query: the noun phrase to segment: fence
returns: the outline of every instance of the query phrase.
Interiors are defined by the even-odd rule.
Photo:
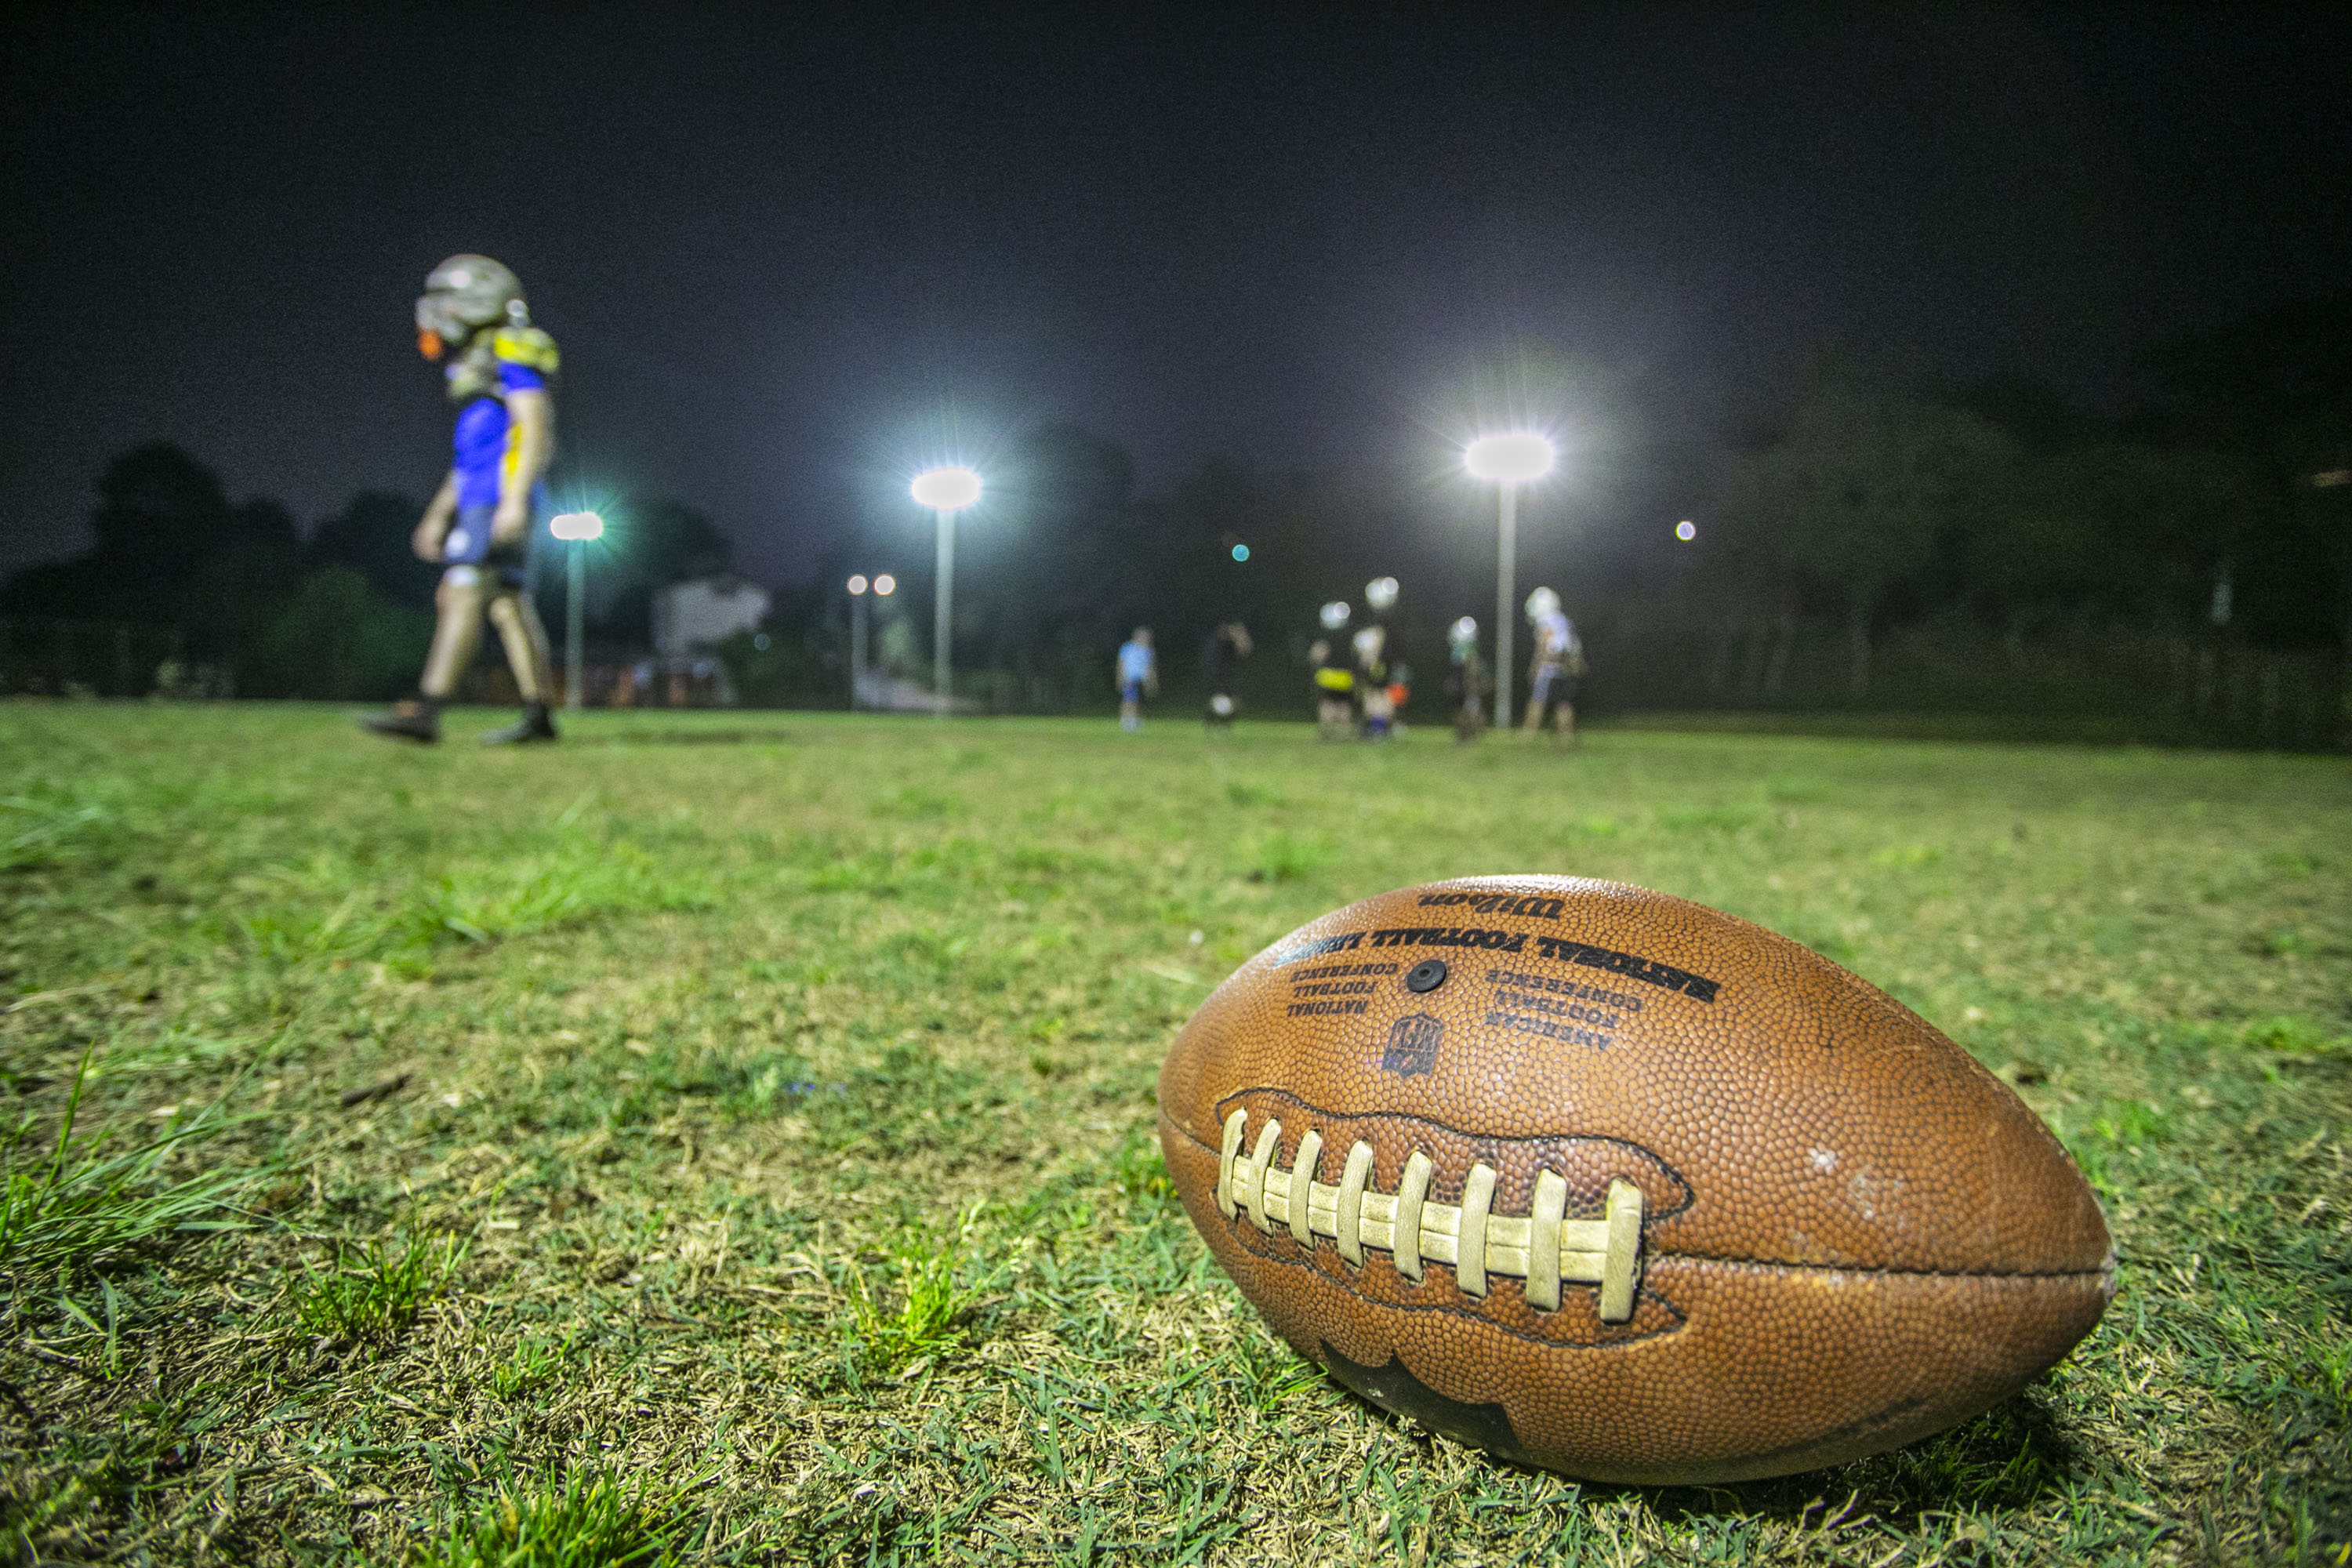
[[[154,695],[192,698],[225,698],[234,694],[229,668],[214,662],[189,663],[185,658],[184,636],[176,628],[47,617],[0,617],[0,695],[131,698]]]
[[[1786,615],[1706,623],[1664,605],[1625,605],[1584,628],[1592,673],[1585,687],[1591,706],[1607,711],[1708,710],[1769,713],[1965,714],[2033,721],[2040,730],[2092,739],[2324,751],[2346,749],[2352,737],[2347,664],[2333,652],[2266,650],[2218,637],[2119,627],[2076,626],[2031,637],[2005,634],[1963,616],[1941,617],[1885,635],[1871,647],[1866,688],[1854,689],[1853,651],[1846,627]]]

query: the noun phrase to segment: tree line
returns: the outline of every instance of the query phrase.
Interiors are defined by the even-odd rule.
[[[98,478],[90,548],[71,559],[32,564],[0,584],[0,621],[46,627],[124,626],[162,633],[140,640],[142,668],[130,673],[130,688],[142,691],[155,678],[149,656],[163,648],[175,667],[216,673],[212,688],[247,696],[355,700],[398,696],[412,688],[431,637],[433,595],[442,568],[416,559],[409,542],[423,503],[391,490],[363,490],[305,534],[284,505],[265,498],[233,503],[216,472],[174,444],[150,442],[110,459]],[[630,508],[601,554],[587,605],[590,633],[602,642],[634,652],[646,645],[652,593],[667,583],[726,570],[732,544],[704,513],[675,501],[656,500]],[[550,551],[534,559],[535,588],[551,626],[561,627],[562,582]]]

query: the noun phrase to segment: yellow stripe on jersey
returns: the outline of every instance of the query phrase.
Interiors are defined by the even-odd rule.
[[[546,374],[553,375],[559,368],[560,353],[552,339],[544,331],[535,328],[500,328],[493,341],[493,352],[500,361],[522,365]]]

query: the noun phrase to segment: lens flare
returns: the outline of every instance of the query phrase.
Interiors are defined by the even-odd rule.
[[[1677,523],[1675,531],[1675,537],[1679,540],[1686,542],[1695,540],[1696,531],[1693,522],[1686,520]]]
[[[1245,563],[1250,559],[1251,553],[1249,546],[1238,543],[1232,547],[1232,559],[1237,563]]]
[[[868,580],[864,574],[854,574],[847,579],[846,587],[848,594],[854,596],[862,595],[866,593],[868,586]]]
[[[898,584],[894,576],[889,574],[878,574],[874,580],[873,590],[877,596],[887,596],[893,594]]]

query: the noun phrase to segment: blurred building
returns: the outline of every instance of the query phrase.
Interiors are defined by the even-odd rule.
[[[651,632],[662,689],[661,696],[639,695],[636,701],[657,700],[670,706],[736,705],[738,697],[725,664],[712,656],[719,644],[740,633],[755,633],[772,607],[772,596],[767,589],[730,574],[675,583],[654,592],[651,603]],[[654,671],[640,670],[634,684],[650,688]]]
[[[666,662],[692,661],[738,632],[755,631],[772,607],[769,591],[740,577],[725,574],[672,584],[655,592],[652,598],[651,630],[656,655]]]

